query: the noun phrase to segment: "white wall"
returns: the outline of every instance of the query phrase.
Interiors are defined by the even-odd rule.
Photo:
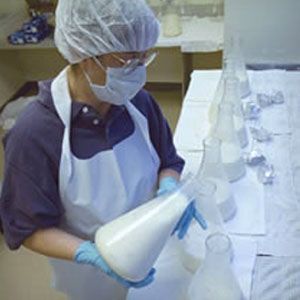
[[[243,45],[245,57],[247,63],[278,64],[300,64],[300,0],[225,0],[225,38],[226,44],[231,34],[239,33],[243,40]]]

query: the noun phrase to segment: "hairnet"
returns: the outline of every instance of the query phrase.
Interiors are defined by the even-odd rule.
[[[158,38],[159,32],[159,25],[157,20],[152,11],[144,0],[59,0],[56,12],[56,18],[55,41],[57,48],[68,61],[73,64],[89,57],[114,52],[137,52],[146,50],[154,46]]]

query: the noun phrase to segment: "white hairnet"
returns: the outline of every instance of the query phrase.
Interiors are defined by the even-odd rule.
[[[56,18],[55,41],[57,47],[63,56],[72,64],[80,61],[89,57],[114,52],[136,52],[146,50],[154,46],[158,38],[159,32],[159,25],[157,20],[152,11],[144,0],[59,0],[56,12]]]

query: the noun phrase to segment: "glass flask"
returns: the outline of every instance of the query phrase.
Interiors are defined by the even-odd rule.
[[[235,76],[234,68],[234,64],[233,60],[224,58],[223,61],[222,73],[215,92],[212,102],[209,109],[209,116],[208,114],[209,121],[212,125],[214,123],[216,119],[218,106],[223,98],[224,92],[225,79],[229,77]]]
[[[198,210],[201,214],[205,220],[207,224],[207,229],[203,231],[199,227],[196,221],[192,221],[186,235],[183,240],[177,241],[178,251],[181,262],[185,269],[192,273],[195,273],[204,257],[205,253],[205,239],[211,234],[215,232],[220,232],[224,231],[223,226],[222,218],[216,204],[214,196],[216,188],[214,184],[210,181],[201,178],[201,190],[202,188],[201,196],[196,199],[195,203]]]
[[[210,136],[217,138],[221,140],[221,158],[229,181],[231,182],[236,181],[242,177],[246,174],[246,170],[244,161],[242,157],[241,149],[239,140],[236,132],[234,127],[233,112],[233,104],[226,102],[222,101],[219,105],[219,111],[218,116],[216,122],[212,127],[210,132]]]
[[[128,280],[136,282],[145,278],[151,269],[164,246],[166,242],[189,203],[195,199],[200,198],[203,189],[200,182],[192,177],[183,182],[179,188],[173,192],[155,198],[122,215],[100,227],[97,231],[95,237],[95,243],[99,252],[111,268],[119,275]],[[132,247],[132,245],[138,245],[138,247]],[[199,230],[202,230],[199,225]]]
[[[247,131],[245,126],[244,117],[242,109],[242,106],[239,89],[239,81],[237,77],[235,77],[233,72],[228,67],[225,71],[221,78],[214,98],[211,104],[209,112],[209,119],[212,125],[216,121],[218,114],[218,104],[223,101],[232,103],[234,106],[234,113],[233,117],[234,119],[234,126],[237,133],[240,144],[242,148],[246,147],[249,141]]]
[[[199,179],[203,178],[213,182],[216,186],[215,199],[218,209],[219,208],[223,221],[227,221],[235,215],[236,211],[236,204],[221,158],[221,141],[218,139],[213,137],[209,137],[203,140],[204,153],[200,167],[197,176]]]
[[[182,32],[182,30],[180,18],[179,6],[177,6],[177,4],[175,0],[163,0],[163,14],[162,18],[163,34],[166,37],[174,37],[180,35]]]
[[[227,235],[220,233],[215,233],[207,237],[205,244],[206,249],[205,258],[191,282],[188,291],[188,299],[193,300],[245,300],[241,289],[231,267],[231,262],[233,255],[233,251],[231,241]]]
[[[229,39],[229,45],[228,43],[226,47],[225,45],[224,53],[224,57],[225,59],[229,59],[233,61],[234,70],[235,74],[239,79],[240,83],[240,92],[241,98],[245,98],[249,96],[251,93],[250,85],[243,54],[242,51],[242,40],[239,35],[235,35]]]

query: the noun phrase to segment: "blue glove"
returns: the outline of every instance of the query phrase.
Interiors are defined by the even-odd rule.
[[[159,184],[159,188],[156,194],[158,196],[160,196],[166,193],[168,193],[176,189],[179,185],[179,183],[175,178],[171,177],[166,177],[161,180],[160,180]]]
[[[208,227],[207,226],[206,222],[201,215],[197,210],[195,207],[195,204],[193,200],[187,207],[184,212],[181,218],[178,222],[176,226],[171,235],[174,235],[176,232],[179,239],[183,239],[190,225],[191,221],[192,221],[194,217],[196,220],[204,230]]]
[[[114,279],[123,285],[128,288],[132,287],[137,288],[141,288],[149,284],[154,280],[154,274],[156,269],[152,268],[148,275],[144,280],[137,282],[128,281],[120,276],[115,272],[111,269],[101,256],[96,247],[95,244],[89,241],[81,243],[75,252],[74,261],[80,264],[89,264],[93,266],[98,267],[106,274]]]

